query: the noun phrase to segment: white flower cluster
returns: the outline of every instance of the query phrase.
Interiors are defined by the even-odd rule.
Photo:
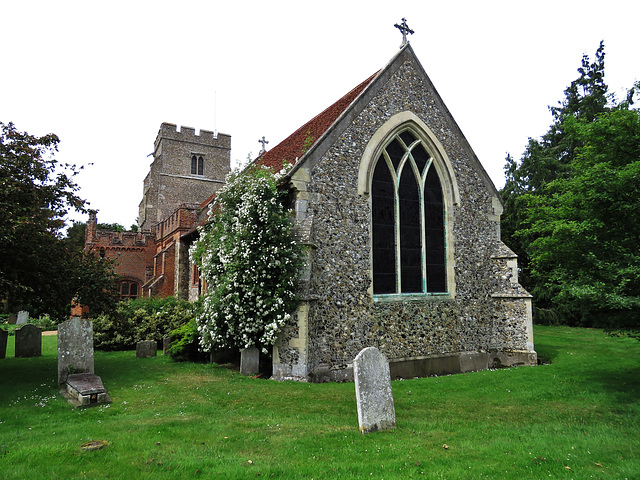
[[[229,175],[225,186],[216,195],[216,200],[210,211],[210,223],[200,230],[200,237],[191,253],[207,282],[207,291],[201,312],[197,319],[202,349],[208,351],[217,346],[233,346],[241,348],[256,346],[264,348],[275,343],[279,333],[290,318],[290,312],[295,304],[295,287],[299,273],[300,251],[293,234],[289,217],[280,200],[275,177],[267,170],[257,169]]]

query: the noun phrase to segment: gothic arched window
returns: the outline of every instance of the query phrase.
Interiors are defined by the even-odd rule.
[[[204,157],[200,156],[193,155],[191,159],[191,174],[194,175],[204,175],[204,165],[203,158]]]
[[[371,182],[373,289],[374,295],[395,294],[447,293],[447,275],[445,233],[445,205],[442,186],[431,156],[420,139],[407,129],[393,136],[376,160]]]

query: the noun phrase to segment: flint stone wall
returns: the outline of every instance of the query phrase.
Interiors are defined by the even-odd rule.
[[[502,209],[486,174],[476,163],[474,154],[455,124],[449,120],[446,109],[410,60],[388,77],[387,85],[379,90],[347,127],[334,135],[335,139],[324,153],[307,161],[305,171],[298,174],[302,181],[293,182],[297,191],[297,219],[300,235],[309,246],[308,271],[301,282],[300,293],[306,312],[298,311],[278,343],[274,360],[275,378],[319,381],[352,379],[352,360],[365,346],[376,346],[392,363],[420,358],[442,358],[465,355],[484,356],[492,351],[509,352],[517,357],[514,363],[536,362],[531,333],[527,331],[527,303],[530,297],[518,284],[509,249],[499,240],[499,217]],[[392,115],[410,110],[423,121],[444,147],[452,166],[459,190],[460,202],[454,205],[447,228],[452,229],[453,245],[447,245],[453,257],[455,295],[408,301],[375,302],[371,293],[370,206],[368,195],[359,195],[357,186],[360,163],[369,140]],[[467,362],[474,370],[476,364]]]

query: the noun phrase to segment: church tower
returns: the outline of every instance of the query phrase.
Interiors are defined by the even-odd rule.
[[[141,231],[148,231],[172,214],[180,205],[198,206],[221,187],[230,168],[230,152],[231,136],[224,134],[215,134],[211,131],[201,130],[197,136],[194,128],[182,127],[179,131],[174,124],[162,123],[154,145],[153,161],[149,172],[144,181],[143,197],[140,203],[138,223]]]

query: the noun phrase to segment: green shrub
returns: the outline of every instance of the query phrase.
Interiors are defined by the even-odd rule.
[[[172,331],[194,319],[196,306],[189,302],[172,297],[164,298],[138,299],[119,303],[114,311],[97,316],[93,319],[94,345],[96,349],[107,350],[123,350],[134,349],[138,341],[145,340],[155,340],[159,342]]]

